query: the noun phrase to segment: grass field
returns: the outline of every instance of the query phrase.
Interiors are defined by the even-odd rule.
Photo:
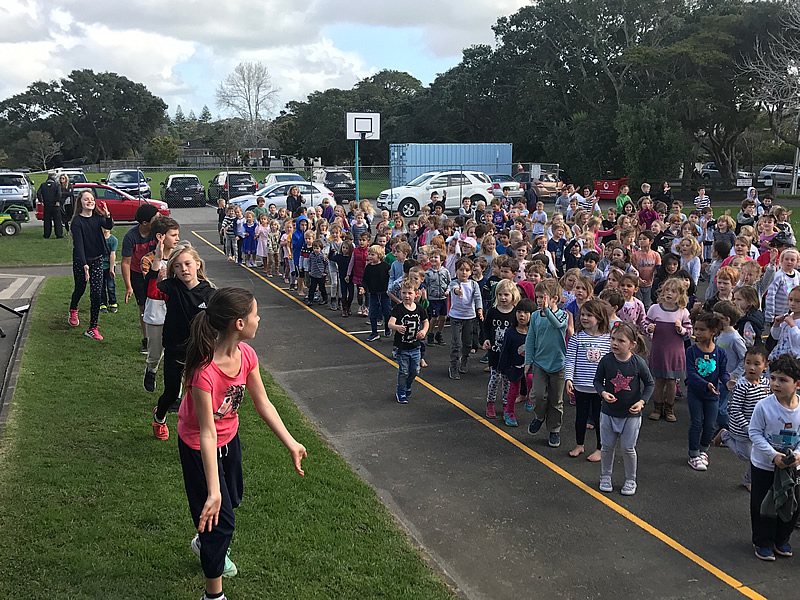
[[[11,237],[0,236],[0,266],[40,265],[45,264],[72,264],[72,238],[66,235],[61,239],[56,239],[54,234],[48,239],[43,238],[43,226],[41,221],[38,227],[23,227],[19,234]],[[125,233],[129,229],[128,225],[112,229],[112,233],[116,236],[120,244]],[[118,263],[121,255],[117,252]]]
[[[141,390],[143,358],[138,352],[138,324],[134,306],[123,306],[116,315],[101,315],[102,342],[91,341],[66,323],[67,300],[72,287],[70,278],[51,278],[45,283],[34,308],[14,402],[0,448],[0,580],[6,596],[25,599],[172,598],[201,597],[203,581],[199,562],[188,546],[193,533],[176,448],[175,415],[169,415],[170,441],[154,440],[150,424],[156,397]],[[363,598],[444,599],[455,598],[407,540],[372,489],[359,479],[341,458],[322,442],[290,399],[268,374],[263,374],[268,392],[291,432],[308,448],[304,478],[294,473],[285,449],[258,417],[251,403],[245,402],[240,410],[245,491],[231,550],[240,575],[225,582],[226,594],[233,598],[340,599]],[[88,301],[83,298],[81,319],[88,317]]]

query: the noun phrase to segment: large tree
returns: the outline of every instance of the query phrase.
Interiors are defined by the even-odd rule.
[[[261,62],[242,62],[235,67],[232,73],[228,74],[217,88],[215,97],[218,108],[241,120],[245,124],[243,144],[253,147],[267,132],[268,120],[274,111],[276,98],[279,90],[273,83],[267,66]]]

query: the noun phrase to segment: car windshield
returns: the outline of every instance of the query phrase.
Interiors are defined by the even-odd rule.
[[[349,173],[339,172],[332,172],[328,173],[326,179],[331,182],[335,183],[339,183],[343,182],[348,183],[354,180]]]
[[[288,181],[305,181],[301,176],[292,174],[282,174],[280,175],[274,175],[274,179],[279,182]]]
[[[230,185],[249,185],[253,183],[252,177],[248,174],[233,174],[229,175]]]
[[[75,183],[83,183],[88,182],[88,181],[84,173],[79,173],[75,174],[69,174],[68,177],[70,182],[74,184]]]
[[[412,187],[419,187],[423,185],[436,175],[434,174],[423,174],[414,179],[406,184],[407,186]]]
[[[108,179],[108,183],[121,183],[125,184],[132,183],[138,183],[139,178],[137,171],[126,171],[122,172],[110,173]]]
[[[24,178],[19,175],[8,175],[0,174],[0,186],[14,186],[21,187],[25,185]]]
[[[490,179],[484,173],[480,173],[476,172],[477,173],[472,173],[472,176],[480,182],[485,183],[491,183]]]
[[[171,185],[178,187],[183,187],[196,186],[200,181],[195,177],[179,177],[171,179]]]
[[[514,180],[510,177],[510,176],[502,174],[495,174],[490,176],[490,177],[493,182],[512,181]]]

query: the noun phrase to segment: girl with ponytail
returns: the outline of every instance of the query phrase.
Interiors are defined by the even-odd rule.
[[[204,600],[223,598],[221,576],[232,577],[238,572],[227,554],[234,529],[234,510],[241,502],[243,484],[241,461],[241,447],[238,434],[238,411],[247,388],[258,413],[289,451],[295,470],[303,476],[301,461],[306,455],[306,449],[291,436],[267,395],[260,375],[256,353],[245,341],[255,338],[259,322],[256,300],[249,291],[239,288],[223,288],[212,294],[206,309],[194,317],[187,346],[184,379],[186,392],[178,413],[178,445],[186,492],[193,521],[199,533],[191,542],[192,550],[199,556],[206,579]]]

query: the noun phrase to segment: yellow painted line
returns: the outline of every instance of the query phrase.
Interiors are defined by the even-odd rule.
[[[416,381],[437,395],[462,411],[555,473],[607,507],[687,558],[741,594],[753,600],[767,600],[765,597],[707,561],[663,532],[615,502],[604,494],[590,487],[570,473],[515,438],[437,387],[418,377]],[[258,277],[277,291],[295,302],[335,330],[395,368],[398,364],[309,307],[301,300],[273,283],[253,269],[239,265]],[[225,253],[193,230],[192,233],[218,252]]]

